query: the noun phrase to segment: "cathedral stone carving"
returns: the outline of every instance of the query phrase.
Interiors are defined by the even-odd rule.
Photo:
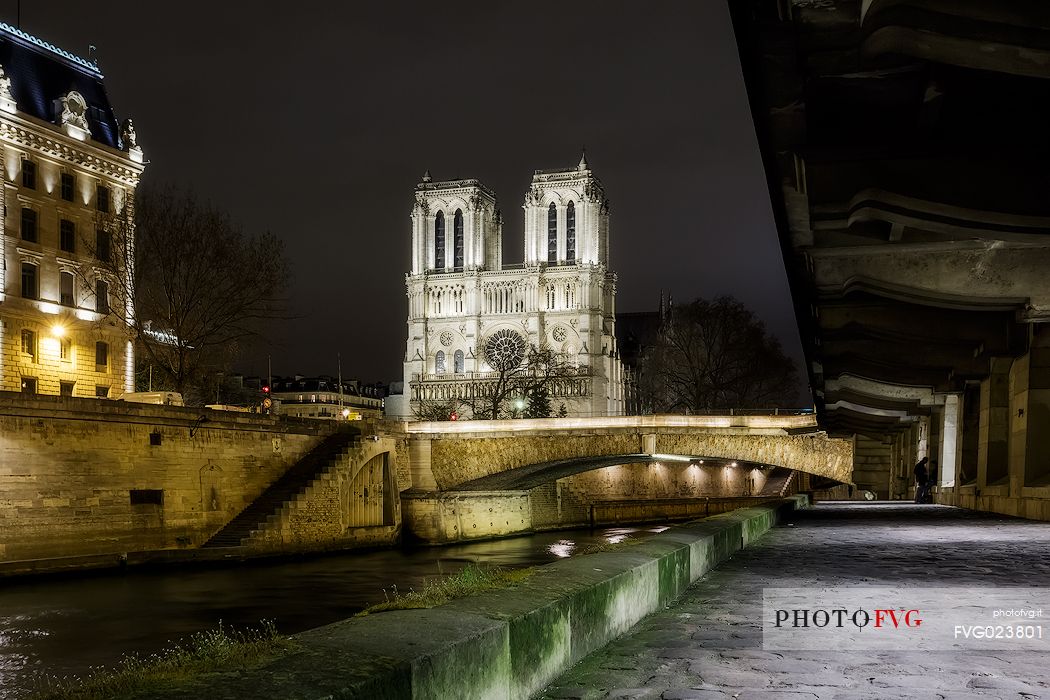
[[[489,364],[498,371],[505,371],[513,369],[521,364],[525,356],[528,346],[527,341],[518,333],[509,329],[503,329],[496,332],[486,340],[485,351]]]

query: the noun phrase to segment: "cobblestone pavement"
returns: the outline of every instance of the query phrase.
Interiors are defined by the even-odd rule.
[[[581,662],[545,690],[541,698],[700,700],[736,700],[888,699],[1050,698],[1050,655],[1036,651],[763,651],[761,624],[763,587],[854,586],[990,587],[1009,586],[1050,587],[1050,523],[1034,522],[946,507],[899,504],[828,503],[799,513],[699,580],[674,604],[642,621],[632,631]]]

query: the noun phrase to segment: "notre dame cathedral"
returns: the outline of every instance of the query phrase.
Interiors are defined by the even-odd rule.
[[[505,371],[521,365],[530,347],[548,347],[562,357],[571,370],[564,379],[553,384],[550,399],[556,410],[564,406],[569,416],[602,416],[623,414],[623,369],[617,352],[614,329],[615,275],[608,270],[609,242],[609,213],[603,188],[583,157],[575,168],[536,171],[524,200],[524,263],[505,266],[502,260],[502,221],[495,194],[476,179],[434,182],[428,172],[416,187],[412,215],[412,267],[406,278],[408,305],[408,333],[404,369],[404,417],[412,417],[422,402],[456,402],[484,392]]]

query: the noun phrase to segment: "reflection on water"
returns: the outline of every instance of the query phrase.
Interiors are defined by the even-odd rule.
[[[272,562],[256,561],[227,567],[132,572],[73,579],[4,582],[0,597],[0,700],[23,697],[31,674],[82,675],[93,666],[113,666],[123,653],[151,654],[173,640],[222,623],[240,627],[254,625],[263,619],[274,619],[280,632],[293,633],[343,619],[394,591],[420,587],[427,579],[456,572],[470,563],[511,568],[547,563],[594,545],[648,536],[667,527],[616,528],[551,532],[500,540],[430,548],[388,550]]]
[[[571,540],[563,539],[549,545],[547,550],[556,557],[563,558],[571,556],[573,552],[576,548],[576,544]]]

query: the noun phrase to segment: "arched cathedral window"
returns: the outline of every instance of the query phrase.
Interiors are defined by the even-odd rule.
[[[461,210],[457,209],[454,215],[454,268],[462,268],[464,264],[464,230],[463,215]]]
[[[446,370],[445,353],[439,350],[436,355],[435,360],[435,374],[444,374]]]
[[[548,209],[548,263],[557,263],[557,212],[556,205],[552,202]]]
[[[566,260],[574,263],[576,255],[576,233],[575,210],[574,204],[571,200],[567,205],[566,214]]]
[[[462,350],[457,350],[454,354],[454,372],[458,374],[464,373],[464,354]]]
[[[434,239],[435,243],[435,269],[443,270],[445,266],[445,222],[443,212],[438,211],[435,218],[435,235]]]

